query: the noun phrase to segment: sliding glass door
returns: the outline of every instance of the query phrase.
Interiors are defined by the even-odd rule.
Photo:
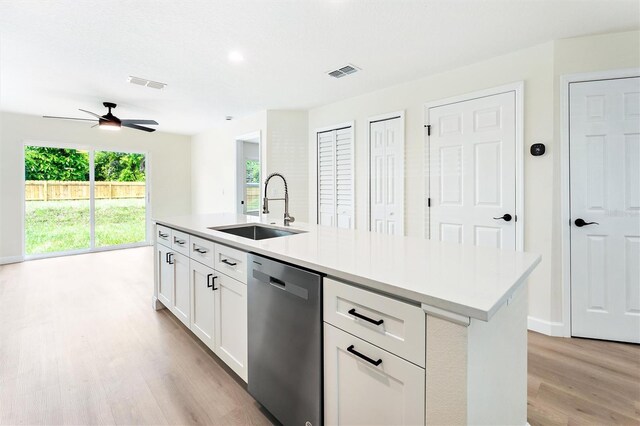
[[[74,253],[147,244],[147,217],[146,156],[140,153],[105,151],[25,145],[25,255],[30,256],[41,256]]]

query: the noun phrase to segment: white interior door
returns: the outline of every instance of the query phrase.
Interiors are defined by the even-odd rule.
[[[318,160],[318,223],[327,226],[336,226],[342,228],[353,228],[355,212],[354,207],[354,185],[353,172],[354,168],[353,151],[353,126],[325,131],[317,132]]]
[[[370,123],[370,204],[370,230],[393,235],[404,235],[404,129],[402,117],[394,118]]]
[[[431,108],[427,111],[432,132],[429,138],[430,190],[430,239],[515,250],[516,246],[516,121],[515,90],[503,93]]]
[[[572,336],[578,336],[640,343],[640,77],[570,83],[570,182],[571,234],[571,266]]]

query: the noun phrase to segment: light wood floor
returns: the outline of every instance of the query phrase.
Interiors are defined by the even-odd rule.
[[[152,248],[141,248],[34,261],[0,267],[0,424],[154,424],[258,424],[272,424],[245,389],[221,367],[221,362],[166,310],[156,312],[150,308],[153,282]]]
[[[34,261],[0,267],[0,424],[219,424],[268,424],[272,421],[216,357],[168,312],[152,310],[150,305],[153,279],[152,254],[150,247]],[[534,425],[579,424],[640,424],[640,346],[608,342],[555,338],[529,332],[529,422]]]
[[[640,425],[640,346],[636,345],[576,338],[554,338],[529,331],[528,347],[528,420],[531,425],[584,425],[588,424],[601,425],[621,424]]]

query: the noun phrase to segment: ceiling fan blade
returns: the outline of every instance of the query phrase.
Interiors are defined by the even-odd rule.
[[[123,125],[126,124],[139,124],[154,125],[158,125],[159,123],[154,120],[138,119],[124,119],[120,121]]]
[[[56,119],[72,120],[79,121],[88,121],[95,122],[98,120],[94,119],[88,119],[78,118],[68,117],[50,116],[43,116],[43,118]]]
[[[146,127],[131,123],[125,123],[123,120],[122,125],[122,126],[130,128],[144,131],[149,132],[154,132],[156,129]]]
[[[79,109],[79,110],[94,116],[99,119],[104,119],[103,117],[99,115],[89,111],[83,109]]]

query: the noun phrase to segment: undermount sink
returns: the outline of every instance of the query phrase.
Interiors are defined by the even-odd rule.
[[[207,228],[214,230],[254,240],[260,240],[293,235],[306,232],[307,231],[293,230],[287,230],[260,225],[239,225],[235,226],[215,227]]]

